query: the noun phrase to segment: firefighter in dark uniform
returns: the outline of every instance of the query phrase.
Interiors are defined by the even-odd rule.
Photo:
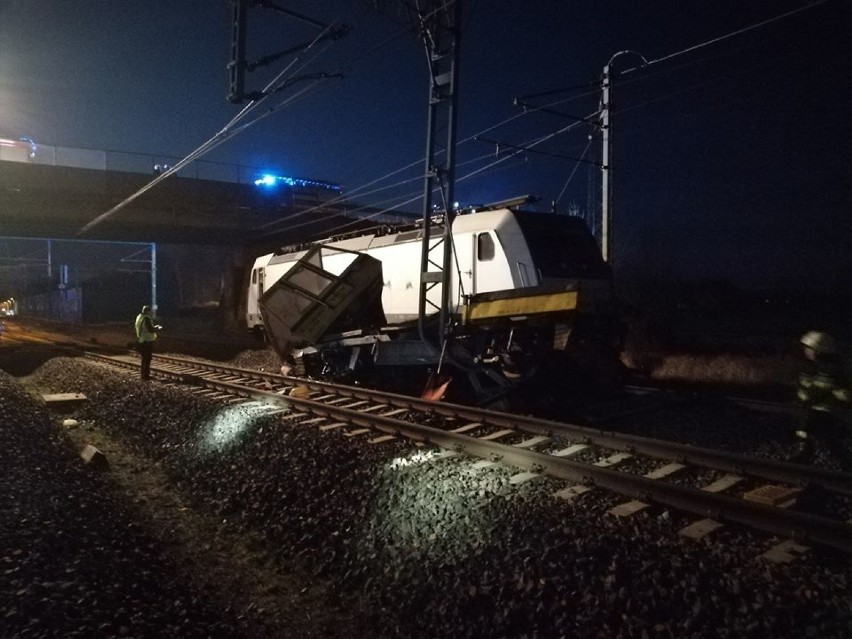
[[[153,343],[157,338],[158,332],[162,327],[154,324],[152,317],[151,306],[144,305],[135,320],[135,329],[137,340],[137,348],[141,357],[141,363],[140,374],[142,380],[150,380],[150,367],[153,355]]]
[[[837,343],[832,336],[822,332],[811,331],[802,336],[801,341],[805,363],[800,373],[796,398],[805,409],[805,413],[795,434],[801,440],[799,453],[791,460],[800,463],[812,463],[817,453],[817,446],[825,448],[840,464],[843,471],[852,473],[852,454],[845,444],[845,440],[849,426],[846,422],[852,397],[843,361],[839,354]]]

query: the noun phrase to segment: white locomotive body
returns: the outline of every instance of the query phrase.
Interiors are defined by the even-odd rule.
[[[532,384],[540,391],[543,378],[552,384],[570,370],[572,380],[591,380],[590,371],[616,360],[621,338],[609,265],[603,260],[595,239],[581,218],[498,208],[457,215],[453,220],[449,304],[451,345],[445,355],[468,380],[477,401],[482,401],[483,386],[497,385],[483,394],[506,396],[506,387],[536,379]],[[296,266],[320,252],[321,269],[339,278],[360,254],[381,262],[381,305],[386,325],[345,328],[331,340],[309,345],[301,344],[296,359],[304,357],[303,372],[310,375],[389,386],[403,377],[398,371],[390,372],[390,366],[446,371],[444,354],[416,346],[423,336],[417,329],[420,289],[423,229],[420,224],[389,228],[263,255],[254,261],[247,297],[247,326],[262,332],[264,301],[278,280],[294,278]],[[440,286],[429,291],[426,320],[435,320],[440,303]],[[472,378],[483,375],[486,382]]]
[[[498,209],[456,216],[453,225],[453,267],[451,277],[451,305],[457,314],[466,296],[491,292],[526,288],[583,277],[600,279],[609,284],[608,268],[601,258],[594,240],[584,223],[577,218]],[[422,230],[415,229],[389,233],[377,232],[320,244],[369,255],[382,262],[383,278],[382,303],[387,321],[393,325],[418,318],[418,309]],[[286,273],[308,251],[298,249],[267,254],[257,258],[253,266],[247,300],[247,324],[250,330],[262,327],[263,323],[258,302],[266,290]],[[339,276],[355,258],[351,252],[323,251],[323,269]],[[435,290],[433,302],[437,305],[439,292]]]

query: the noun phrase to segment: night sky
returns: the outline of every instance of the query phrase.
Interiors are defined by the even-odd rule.
[[[619,273],[657,277],[725,277],[742,286],[808,285],[830,289],[852,285],[849,159],[850,143],[849,3],[842,1],[657,0],[653,2],[540,0],[467,0],[465,8],[461,67],[456,201],[466,206],[530,193],[542,198],[542,207],[594,216],[599,211],[599,169],[571,158],[600,161],[600,139],[589,124],[572,126],[570,116],[586,117],[598,110],[601,69],[617,51],[634,50],[652,64],[638,70],[639,55],[621,55],[613,62],[613,169],[614,257]],[[28,136],[41,144],[183,156],[216,134],[241,108],[227,101],[231,29],[230,3],[225,0],[148,0],[139,3],[98,0],[0,0],[0,137]],[[419,212],[426,129],[427,81],[424,48],[391,0],[382,15],[363,0],[314,2],[279,0],[279,4],[321,21],[352,26],[350,35],[300,58],[301,73],[342,73],[344,77],[313,85],[305,81],[265,103],[271,106],[308,88],[298,99],[219,146],[204,159],[269,168],[283,174],[337,182],[357,201]],[[248,34],[250,60],[314,38],[315,28],[272,12],[251,9]],[[248,76],[248,89],[259,89],[285,65],[282,61]],[[521,146],[570,127],[527,153],[506,154],[507,145]],[[554,112],[527,112],[513,105],[514,97],[533,95],[529,102]],[[472,139],[475,135],[505,143],[498,157],[494,145]],[[770,22],[735,36],[731,34],[766,21]]]

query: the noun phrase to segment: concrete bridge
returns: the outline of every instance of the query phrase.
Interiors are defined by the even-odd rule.
[[[110,314],[99,308],[109,301],[122,313],[138,304],[122,303],[122,296],[145,300],[147,286],[153,306],[171,298],[173,308],[215,296],[224,302],[230,317],[238,319],[241,290],[254,257],[284,245],[322,239],[341,232],[405,219],[391,214],[365,220],[372,212],[346,210],[339,186],[318,180],[266,175],[259,169],[200,161],[189,164],[86,231],[80,232],[90,223],[150,183],[165,166],[177,164],[179,158],[40,145],[25,140],[0,139],[0,300],[11,294],[33,315],[85,322],[88,312],[103,319]]]
[[[178,158],[106,151],[37,145],[22,140],[0,140],[0,237],[42,237],[73,239],[215,245],[270,246],[322,238],[348,222],[351,229],[378,222],[354,222],[341,203],[339,186],[318,180],[267,176],[266,183],[255,184],[264,177],[261,169],[197,161],[169,177],[84,233],[79,232],[91,221],[110,210],[150,182],[163,167],[176,163]]]

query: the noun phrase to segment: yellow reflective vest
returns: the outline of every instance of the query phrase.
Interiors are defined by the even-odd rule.
[[[809,371],[805,371],[800,374],[797,392],[797,398],[804,406],[812,410],[830,412],[848,407],[852,396],[849,389],[842,385],[839,373],[830,369],[815,368]]]
[[[157,334],[151,317],[141,312],[136,318],[135,323],[135,330],[138,343],[154,342],[157,338]]]

